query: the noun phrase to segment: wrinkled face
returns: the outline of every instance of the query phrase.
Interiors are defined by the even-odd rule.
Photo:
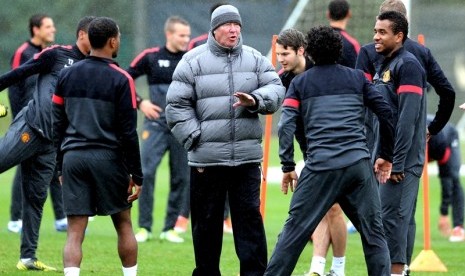
[[[187,49],[190,38],[191,33],[190,28],[190,26],[179,23],[174,23],[172,27],[172,30],[167,30],[165,34],[166,34],[166,38],[168,46],[170,49],[174,49],[176,53],[177,52],[186,51]]]
[[[241,31],[241,26],[237,23],[230,22],[221,25],[216,29],[215,29],[213,33],[214,33],[215,40],[222,46],[226,48],[232,48],[236,46],[239,40],[240,35]]]
[[[283,70],[287,72],[293,72],[297,69],[301,62],[300,57],[303,55],[304,51],[303,47],[300,47],[297,51],[295,50],[291,47],[290,46],[286,48],[282,45],[278,43],[276,43],[276,52],[277,60],[281,65]]]
[[[54,42],[56,30],[54,26],[54,21],[50,18],[46,17],[42,19],[42,23],[40,27],[33,27],[33,32],[35,37],[37,37],[43,41],[45,43],[50,43]]]
[[[374,36],[373,38],[375,45],[376,52],[381,54],[385,56],[389,56],[396,50],[402,46],[403,35],[402,31],[397,34],[394,34],[392,28],[392,22],[388,20],[377,20],[374,29]]]

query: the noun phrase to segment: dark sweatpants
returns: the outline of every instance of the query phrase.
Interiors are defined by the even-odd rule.
[[[10,210],[10,221],[16,221],[22,218],[22,206],[21,183],[21,169],[19,164],[14,177],[12,188],[12,192]],[[64,211],[62,193],[62,187],[59,181],[56,171],[50,184],[50,192],[51,200],[55,218],[55,220],[59,220],[66,217]]]
[[[267,249],[266,240],[262,217],[260,213],[260,171],[259,164],[247,164],[233,167],[218,166],[201,168],[191,167],[191,209],[192,231],[196,266],[192,275],[205,275],[212,276],[221,275],[219,267],[223,235],[223,215],[226,193],[228,194],[236,253],[240,262],[240,275],[255,276],[263,275],[267,261]]]
[[[0,140],[0,168],[1,173],[21,163],[22,187],[22,195],[23,199],[22,203],[23,215],[22,213],[23,226],[21,236],[21,258],[35,258],[38,241],[39,230],[42,217],[43,206],[46,200],[48,187],[52,179],[55,168],[55,163],[56,151],[51,141],[47,140],[36,133],[36,131],[29,127],[24,119],[23,113],[24,109],[19,113],[10,126],[6,134]]]
[[[442,191],[440,210],[441,215],[448,215],[448,210],[451,205],[452,209],[453,226],[463,226],[464,218],[464,194],[460,179],[460,174],[461,160],[460,149],[458,144],[450,147],[451,151],[451,154],[447,162],[443,164],[439,164],[439,173]]]
[[[143,187],[139,199],[139,227],[145,228],[151,232],[153,223],[154,194],[155,190],[156,171],[165,153],[169,150],[170,184],[170,189],[164,226],[163,231],[171,230],[175,226],[177,218],[180,213],[183,202],[186,195],[185,191],[188,187],[189,183],[189,168],[187,164],[187,152],[171,133],[169,129],[158,124],[146,120],[144,123],[144,129],[142,133],[142,146],[141,157],[142,169],[144,177],[143,182]]]
[[[406,171],[404,180],[396,184],[390,180],[385,184],[380,185],[380,194],[383,216],[383,223],[390,254],[392,264],[407,264],[411,256],[411,252],[413,248],[415,235],[415,224],[414,220],[416,203],[419,186],[419,177]]]
[[[345,168],[328,171],[311,171],[308,164],[303,169],[296,188],[292,197],[288,218],[279,237],[268,266],[265,275],[276,276],[282,276],[291,275],[301,253],[318,224],[333,204],[338,202],[346,214],[360,233],[367,266],[368,274],[376,276],[390,275],[390,262],[388,249],[385,239],[381,216],[381,211],[378,188],[369,159],[363,159]]]

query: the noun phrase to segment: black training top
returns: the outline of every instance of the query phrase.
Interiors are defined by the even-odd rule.
[[[136,184],[142,185],[142,175],[138,137],[136,129],[137,123],[137,115],[134,83],[132,78],[112,60],[90,56],[84,60],[61,72],[57,84],[56,91],[53,97],[53,120],[54,142],[57,146],[61,144],[61,154],[69,150],[78,149],[104,148],[119,151],[122,155],[129,172]],[[61,159],[59,155],[57,167],[61,168]]]
[[[286,148],[292,147],[292,138],[295,127],[295,122],[299,116],[303,120],[308,147],[306,163],[310,165],[310,170],[319,171],[344,168],[360,160],[370,156],[366,143],[364,127],[364,114],[365,106],[373,110],[380,119],[383,142],[381,157],[388,161],[392,160],[394,135],[392,123],[392,113],[389,106],[373,85],[366,79],[361,71],[352,69],[338,64],[316,66],[295,77],[290,86],[282,106],[295,111],[285,113],[281,116],[291,116],[285,124],[280,125],[279,131],[280,141],[280,155],[290,153]],[[293,170],[293,164],[283,164],[283,171]],[[280,156],[282,160],[288,158]]]
[[[39,74],[32,98],[27,105],[25,112],[25,119],[28,125],[40,133],[45,138],[52,141],[52,135],[51,131],[52,127],[51,118],[52,95],[55,91],[56,82],[60,71],[64,68],[72,65],[76,62],[85,58],[85,56],[76,45],[72,46],[66,46],[56,45],[47,48],[35,55],[32,59],[13,70],[1,76],[0,77],[0,91],[13,84],[23,80],[32,75]]]
[[[408,38],[407,38],[403,45],[404,49],[413,54],[418,60],[425,71],[427,82],[432,85],[439,97],[439,105],[434,119],[428,126],[429,132],[433,135],[437,134],[447,123],[453,111],[455,102],[455,92],[452,86],[444,74],[441,68],[434,58],[429,49],[418,43]],[[376,52],[374,42],[363,46],[360,51],[357,60],[356,68],[365,72],[367,78],[371,81],[376,72],[375,64],[384,57]]]
[[[164,110],[166,106],[166,96],[168,88],[172,81],[172,77],[175,69],[185,52],[172,53],[165,47],[160,48],[158,47],[154,47],[145,50],[141,53],[131,62],[130,66],[126,71],[135,79],[142,75],[147,75],[147,81],[149,85],[150,100],[154,104],[158,106],[163,110],[160,114],[160,118],[152,120],[168,129],[166,122],[166,116]],[[146,120],[150,120],[147,117]],[[138,100],[140,103],[141,99]]]
[[[28,102],[32,97],[33,92],[35,88],[35,84],[37,80],[37,75],[34,75],[9,87],[8,95],[10,103],[12,113],[14,118],[24,106],[26,106]],[[34,44],[30,41],[26,41],[17,49],[12,57],[11,62],[11,69],[15,69],[26,62],[32,58],[34,54],[39,53],[43,48]]]

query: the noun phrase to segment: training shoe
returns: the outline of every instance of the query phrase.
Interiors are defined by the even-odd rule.
[[[136,241],[139,242],[145,242],[151,239],[152,239],[152,234],[148,230],[144,228],[140,228],[136,234],[135,235]]]
[[[228,218],[224,220],[223,228],[223,232],[225,233],[232,234],[233,232],[232,223],[230,218]]]
[[[321,276],[321,275],[315,272],[310,273],[304,275],[306,276]]]
[[[410,269],[408,265],[406,264],[405,263],[404,268],[402,275],[405,276],[410,276]]]
[[[450,237],[449,236],[449,241],[452,242],[461,242],[465,240],[465,233],[464,228],[460,226],[456,226],[452,231],[452,233]]]
[[[324,275],[327,276],[341,276],[339,275],[335,272],[335,271],[331,269],[327,274]]]
[[[0,118],[2,117],[6,117],[8,113],[8,109],[5,105],[1,104],[0,105]]]
[[[36,259],[31,259],[29,260],[24,262],[20,260],[18,262],[16,266],[18,270],[23,270],[23,271],[27,270],[31,270],[50,271],[57,271],[57,269],[53,267],[45,265],[45,264],[40,261]]]
[[[442,235],[446,237],[450,235],[451,233],[451,226],[449,221],[449,217],[447,216],[441,215],[439,219],[438,226],[438,228],[441,234]]]
[[[9,231],[15,233],[20,233],[22,229],[22,220],[18,220],[16,221],[9,221],[7,226],[8,230]]]
[[[68,227],[67,218],[63,218],[55,221],[55,227],[56,231],[61,232],[66,232]]]
[[[178,216],[174,229],[177,233],[185,233],[187,230],[188,222],[188,218],[187,218],[183,216]]]
[[[159,238],[162,240],[166,240],[173,243],[183,243],[184,241],[185,240],[181,237],[179,235],[176,231],[172,230],[168,230],[161,233]]]

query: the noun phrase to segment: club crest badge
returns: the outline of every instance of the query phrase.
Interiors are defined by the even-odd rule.
[[[149,131],[145,130],[142,132],[142,139],[144,140],[148,139],[148,138],[150,135]]]
[[[21,135],[21,141],[24,143],[28,143],[30,140],[30,134],[27,132],[23,132]]]
[[[390,70],[388,70],[384,72],[382,80],[384,81],[382,82],[389,82],[390,80]]]

